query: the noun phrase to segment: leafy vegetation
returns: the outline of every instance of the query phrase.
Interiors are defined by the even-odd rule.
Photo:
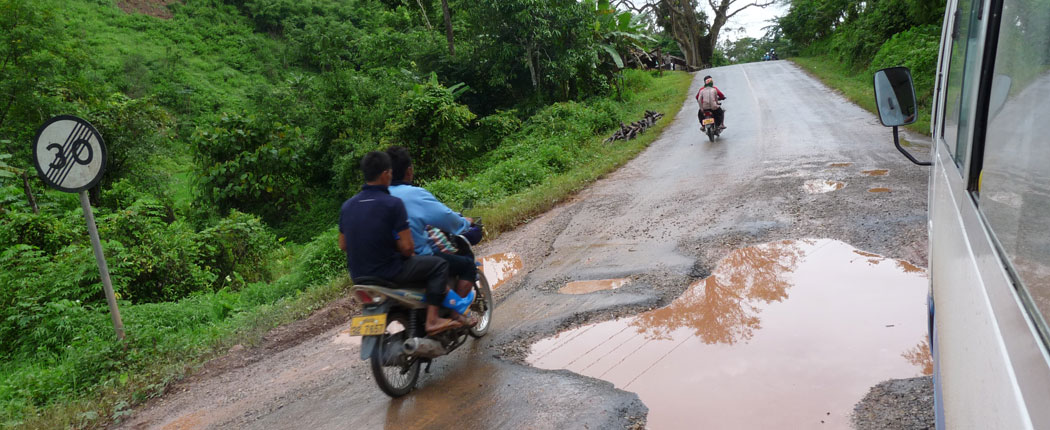
[[[920,108],[920,117],[913,129],[928,133],[937,55],[945,3],[931,0],[880,0],[875,2],[847,0],[791,0],[789,12],[779,19],[776,30],[782,34],[787,44],[783,52],[798,54],[801,58],[797,62],[848,94],[857,93],[850,98],[871,108],[871,77],[874,72],[884,67],[905,66],[911,69]],[[863,80],[866,90],[860,89]]]
[[[624,70],[628,49],[656,45],[633,14],[612,10],[608,1],[514,0],[495,2],[449,1],[456,52],[453,56],[442,31],[430,26],[443,18],[439,1],[359,0],[189,0],[167,3],[169,20],[121,10],[115,0],[0,0],[0,427],[90,427],[123,417],[130,406],[156,395],[191,366],[236,342],[251,343],[268,327],[300,316],[341,294],[349,281],[333,227],[340,203],[361,186],[357,163],[364,153],[396,144],[408,146],[417,159],[419,181],[453,206],[470,197],[495,234],[542,210],[632,157],[657,135],[660,127],[631,143],[607,145],[600,142],[619,122],[634,121],[648,108],[674,116],[690,83],[690,75]],[[97,188],[89,189],[128,339],[116,343],[77,196],[48,190],[32,173],[30,145],[40,124],[56,114],[73,114],[89,119],[104,136],[110,155],[109,168]]]

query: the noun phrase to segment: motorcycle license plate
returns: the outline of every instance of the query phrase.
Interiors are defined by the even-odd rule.
[[[704,118],[702,122],[703,125],[707,125],[714,124],[715,120],[712,118]]]
[[[386,322],[386,314],[380,314],[378,315],[360,316],[352,318],[350,329],[350,335],[355,336],[363,336],[380,335],[384,333]]]

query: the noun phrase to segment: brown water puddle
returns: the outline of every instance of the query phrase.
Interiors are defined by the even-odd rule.
[[[869,170],[861,171],[862,174],[869,176],[884,176],[888,174],[888,169],[872,169],[874,170]]]
[[[611,290],[619,288],[623,286],[629,282],[629,278],[619,278],[617,279],[595,280],[576,281],[568,283],[565,287],[561,288],[558,292],[564,294],[586,294],[606,290]]]
[[[878,187],[874,188],[872,188],[867,191],[874,193],[890,192],[891,190],[890,188]]]
[[[924,272],[908,272],[895,260],[865,253],[859,260],[852,246],[832,239],[777,242],[736,250],[721,261],[712,275],[697,282],[668,306],[624,319],[583,326],[537,342],[526,361],[542,369],[565,369],[612,382],[616,387],[637,393],[650,410],[648,422],[651,429],[686,428],[849,428],[849,413],[870,387],[885,379],[915,376],[927,372],[917,340],[925,337],[927,280]]]
[[[506,252],[508,253],[495,254],[482,257],[478,259],[482,264],[482,269],[485,276],[493,290],[518,273],[523,267],[523,263],[520,257],[514,252]]]
[[[804,183],[803,187],[806,192],[810,194],[825,193],[841,189],[845,186],[845,183],[839,181],[825,180],[809,180]]]
[[[848,162],[837,162],[835,163],[831,163],[830,162],[829,167],[834,168],[842,168],[851,166],[854,163]]]

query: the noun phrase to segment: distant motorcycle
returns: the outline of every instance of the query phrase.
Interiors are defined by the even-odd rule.
[[[719,136],[722,130],[716,125],[716,121],[712,110],[703,110],[703,118],[701,121],[701,131],[706,134],[711,142],[714,142],[715,138]]]
[[[363,305],[362,315],[351,319],[350,335],[362,335],[361,360],[370,360],[371,370],[380,389],[393,398],[404,396],[414,389],[422,364],[426,364],[427,373],[433,359],[451,352],[466,342],[468,335],[478,339],[488,333],[494,305],[490,286],[481,270],[474,285],[475,298],[469,309],[478,320],[478,324],[473,328],[463,327],[448,330],[431,336],[427,335],[424,327],[427,305],[424,301],[424,289],[422,285],[397,285],[379,278],[357,278],[358,284],[351,288],[351,292]],[[449,235],[459,250],[456,254],[474,257],[468,240],[462,235]],[[442,317],[448,317],[453,310],[442,308]]]

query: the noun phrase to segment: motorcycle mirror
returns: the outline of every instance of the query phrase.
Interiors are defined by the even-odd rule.
[[[468,198],[463,201],[462,205],[462,209],[463,211],[467,211],[471,210],[474,206],[475,202],[473,198]]]
[[[900,126],[915,123],[917,114],[917,104],[911,75],[909,69],[905,67],[894,67],[880,70],[875,73],[873,78],[876,101],[881,123],[885,126]]]

